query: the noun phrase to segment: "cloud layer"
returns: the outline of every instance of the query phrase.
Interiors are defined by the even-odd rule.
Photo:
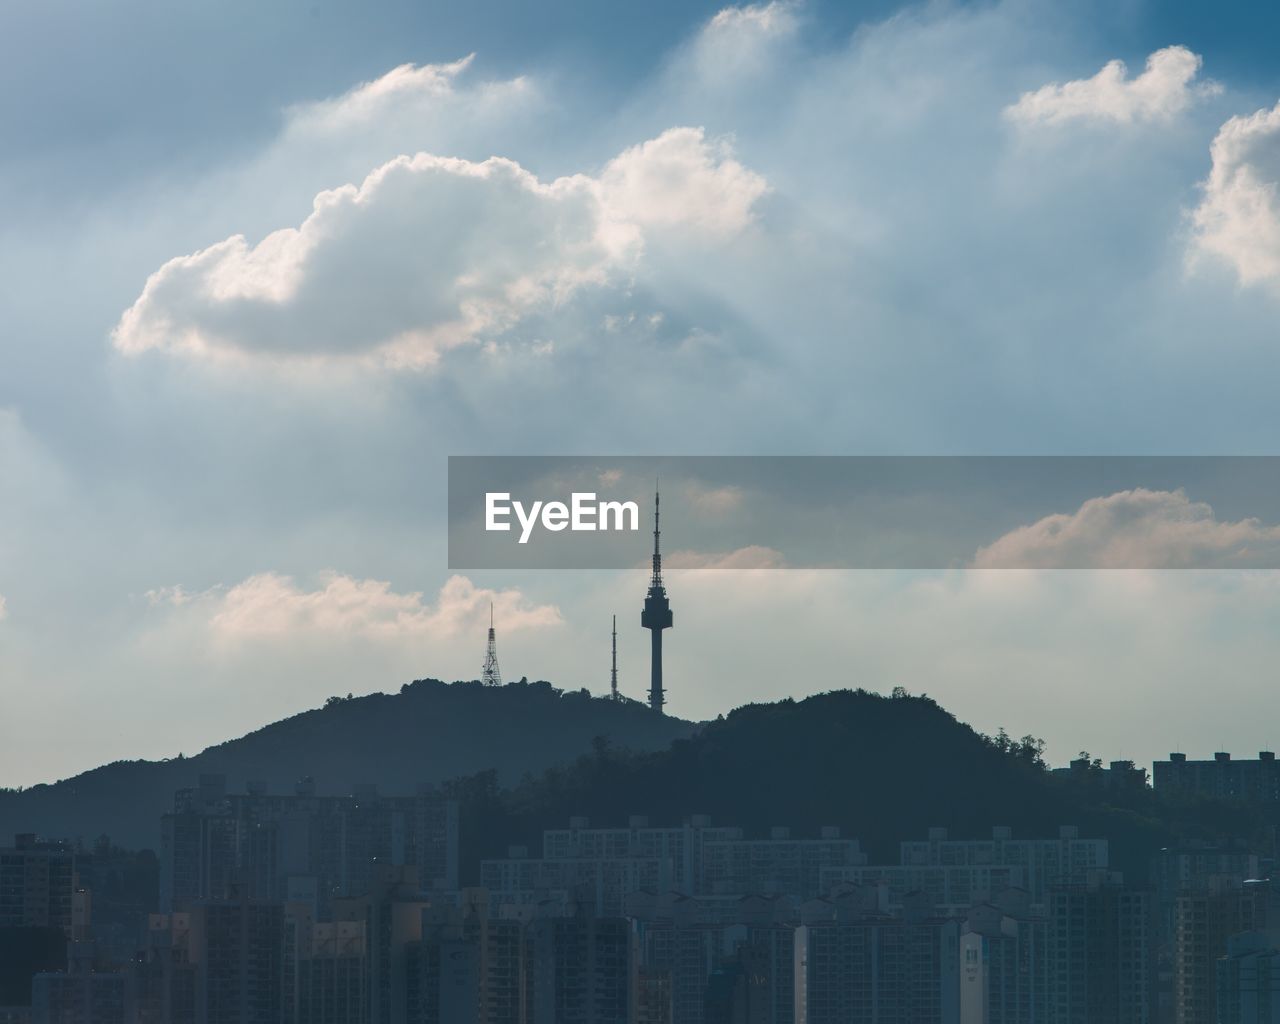
[[[22,714],[0,737],[0,782],[31,782],[111,759],[195,749],[349,690],[385,689],[413,676],[475,674],[488,588],[505,593],[514,580],[477,578],[457,639],[441,639],[448,619],[437,469],[446,452],[896,453],[1269,451],[1280,365],[1274,288],[1237,288],[1280,280],[1274,83],[1233,66],[1224,38],[1154,22],[1146,5],[915,4],[867,18],[847,4],[732,6],[696,25],[692,7],[645,10],[645,39],[621,53],[604,29],[577,53],[563,32],[537,52],[503,25],[456,21],[394,36],[365,14],[340,47],[276,4],[253,6],[234,61],[199,28],[156,44],[155,22],[115,10],[105,24],[131,44],[137,82],[176,82],[177,92],[120,89],[118,77],[59,61],[54,85],[105,114],[58,122],[48,89],[13,88],[14,103],[49,142],[0,159],[0,184],[24,201],[0,235],[7,312],[0,357],[0,418],[0,582],[10,606],[0,650],[0,688]],[[741,572],[674,577],[678,627],[669,637],[674,711],[712,716],[737,703],[841,685],[927,689],[982,726],[1048,732],[1058,754],[1130,739],[1153,705],[1174,709],[1187,733],[1212,719],[1227,739],[1253,727],[1234,709],[1264,698],[1280,598],[1261,573],[1210,585],[1197,573],[1056,574],[974,573],[911,585],[867,575]],[[1057,534],[1022,535],[1007,554],[1036,565],[1079,554],[1199,565],[1272,541],[1266,525],[1225,522],[1166,497],[1068,513]],[[642,692],[645,644],[634,620],[644,572],[634,579],[519,579],[528,609],[559,608],[564,626],[523,629],[503,651],[504,668],[570,685],[607,686],[608,616],[618,610],[628,676]],[[694,543],[673,520],[668,545],[705,548],[696,564],[776,565],[776,555]],[[1133,39],[1186,40],[1127,72],[1105,58],[1132,52]],[[141,612],[136,594],[179,578],[194,592]],[[214,120],[190,116],[190,99],[239,96]],[[537,8],[537,26],[591,23],[553,5]],[[1128,515],[1164,540],[1154,546],[1120,522]],[[363,372],[369,367],[440,367],[433,373]],[[260,94],[263,67],[288,88]],[[148,149],[114,115],[152,136]],[[425,63],[477,49],[475,60]]]

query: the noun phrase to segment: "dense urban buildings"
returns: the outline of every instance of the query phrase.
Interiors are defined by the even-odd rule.
[[[289,795],[267,794],[261,786],[251,785],[247,794],[227,794],[222,776],[202,776],[198,787],[176,794],[173,812],[162,817],[161,910],[168,911],[191,900],[228,897],[235,888],[259,899],[312,901],[318,912],[327,912],[335,898],[368,892],[376,864],[412,865],[428,887],[456,888],[458,883],[458,843],[457,804],[429,786],[408,797],[381,797],[373,786],[358,786],[347,796],[317,796],[314,782],[303,779]]]
[[[1253,1024],[1280,1020],[1280,905],[1266,849],[1192,839],[1159,851],[1135,884],[1115,869],[1109,838],[1069,825],[1030,834],[997,823],[978,836],[938,827],[902,840],[884,864],[833,824],[800,831],[781,824],[755,833],[701,814],[664,822],[637,815],[615,822],[576,817],[543,831],[538,850],[516,847],[464,869],[459,802],[436,787],[392,795],[361,785],[342,795],[322,794],[309,778],[282,794],[255,783],[230,793],[223,776],[203,775],[162,815],[159,863],[112,847],[21,835],[0,851],[0,928],[43,939],[56,962],[32,969],[23,1000],[0,1009],[3,1024],[764,1024]],[[1174,782],[1157,766],[1156,783],[1192,793],[1222,784],[1214,770]],[[150,903],[123,881],[140,866],[154,870]],[[1121,764],[1105,787],[1134,785],[1132,766]],[[1266,802],[1266,790],[1250,784],[1249,799]]]
[[[66,933],[71,958],[65,971],[37,973],[23,1021],[355,1024],[632,1024],[710,1024],[728,1021],[835,1024],[853,1021],[954,1024],[986,1022],[1154,1022],[1154,897],[1108,870],[1108,843],[1065,826],[1053,837],[1022,837],[996,826],[988,838],[952,838],[941,828],[901,844],[899,864],[871,865],[859,842],[830,826],[802,836],[781,825],[758,837],[698,815],[672,825],[633,815],[624,826],[593,825],[582,817],[544,833],[540,858],[516,855],[482,862],[478,887],[460,888],[457,878],[458,808],[436,790],[389,798],[366,789],[344,797],[319,797],[309,782],[287,795],[227,793],[222,778],[204,777],[164,817],[162,906],[147,917],[141,943],[125,958],[105,956],[90,927]],[[20,836],[23,892],[47,891],[51,875],[60,879],[52,905],[69,906],[75,890],[73,849]],[[1235,994],[1266,958],[1256,942],[1235,946],[1237,970],[1220,987]],[[1260,924],[1258,913],[1224,914],[1222,934]],[[1184,893],[1179,928],[1191,927]]]

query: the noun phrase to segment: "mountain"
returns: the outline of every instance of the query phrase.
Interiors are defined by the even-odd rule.
[[[318,793],[348,793],[354,783],[376,783],[384,794],[410,794],[419,782],[446,782],[461,802],[463,881],[476,882],[481,857],[503,856],[511,843],[539,849],[542,829],[565,826],[570,816],[586,816],[597,824],[624,825],[633,813],[662,825],[701,813],[760,837],[779,824],[802,836],[829,824],[860,840],[874,863],[897,862],[897,844],[943,825],[955,838],[986,838],[995,824],[1011,826],[1016,836],[1053,836],[1059,825],[1078,825],[1082,835],[1110,838],[1113,864],[1140,882],[1156,849],[1185,839],[1257,841],[1271,824],[1258,809],[1207,801],[1171,801],[1146,786],[1115,792],[1095,773],[1050,773],[1034,739],[987,738],[926,697],[844,690],[744,707],[702,725],[654,715],[642,704],[593,698],[586,691],[563,692],[542,681],[495,687],[422,679],[394,693],[339,699],[190,757],[158,762],[118,762],[51,785],[0,793],[0,839],[19,830],[90,841],[104,832],[123,847],[156,847],[160,814],[171,807],[174,790],[195,785],[201,773],[223,773],[232,792],[257,779],[274,792],[288,792],[299,777],[314,777]]]
[[[90,841],[104,833],[126,848],[157,847],[160,815],[171,808],[175,789],[194,786],[202,773],[223,773],[232,792],[255,780],[265,782],[269,792],[289,792],[297,779],[313,777],[318,793],[346,793],[354,784],[373,783],[387,794],[411,794],[417,785],[493,770],[498,781],[509,785],[591,749],[598,737],[613,747],[642,751],[660,749],[697,731],[696,724],[653,713],[640,703],[593,698],[587,691],[563,692],[542,681],[487,688],[475,682],[444,683],[437,680],[420,680],[402,687],[399,693],[330,699],[323,708],[307,711],[184,759],[116,762],[52,784],[0,791],[0,846],[18,831]]]
[[[507,790],[495,789],[491,779],[475,779],[463,793],[464,868],[474,873],[482,856],[503,856],[507,845],[518,842],[537,850],[543,828],[564,827],[570,815],[585,816],[598,825],[625,825],[628,814],[646,815],[654,824],[677,823],[692,814],[707,814],[717,823],[743,826],[748,835],[765,836],[772,825],[791,826],[793,835],[815,835],[821,825],[838,825],[845,836],[858,838],[875,863],[896,863],[901,839],[924,839],[930,826],[945,826],[953,838],[987,838],[995,825],[1011,826],[1016,837],[1054,837],[1060,825],[1078,825],[1081,835],[1110,838],[1113,863],[1135,882],[1145,877],[1150,857],[1162,846],[1183,839],[1253,838],[1268,828],[1260,813],[1242,806],[1199,801],[1169,802],[1147,786],[1113,793],[1101,782],[1101,770],[1081,777],[1051,773],[1041,759],[1041,744],[1029,736],[1020,741],[983,736],[926,697],[842,690],[789,701],[745,706],[660,750],[643,753],[618,752],[601,745],[572,764]]]

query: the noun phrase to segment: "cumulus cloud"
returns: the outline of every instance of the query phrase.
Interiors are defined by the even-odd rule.
[[[1088,120],[1127,124],[1139,122],[1167,121],[1185,110],[1196,98],[1220,92],[1220,86],[1211,80],[1196,82],[1203,58],[1183,46],[1170,46],[1154,52],[1148,57],[1144,72],[1130,79],[1125,62],[1112,60],[1091,78],[1048,84],[1037,90],[1024,93],[1017,102],[1006,108],[1004,116],[1021,125],[1054,124],[1075,120]]]
[[[599,181],[604,204],[613,219],[646,227],[689,228],[720,236],[734,235],[744,229],[752,219],[754,205],[768,189],[764,179],[732,158],[732,149],[726,141],[709,142],[701,129],[682,127],[664,132],[661,136],[626,150],[608,164]]]
[[[1076,512],[1051,515],[1012,531],[977,552],[972,564],[976,568],[1096,568],[1103,569],[1250,568],[1280,568],[1280,527],[1267,525],[1253,518],[1230,522],[1219,520],[1209,504],[1190,500],[1183,491],[1159,491],[1137,488],[1085,501]]]
[[[3,594],[0,594],[0,621],[2,621],[6,618],[8,613],[6,600]]]
[[[301,585],[292,577],[272,572],[256,574],[232,586],[193,594],[177,586],[148,592],[151,604],[196,609],[214,639],[226,643],[265,638],[305,641],[310,637],[388,641],[453,638],[488,621],[490,604],[504,632],[555,626],[562,621],[556,606],[532,604],[519,590],[485,590],[461,575],[449,578],[433,603],[425,601],[422,592],[396,592],[387,581],[361,579],[335,572],[322,573],[313,589]]]
[[[1243,285],[1267,282],[1280,285],[1280,201],[1276,198],[1280,180],[1280,105],[1245,116],[1233,117],[1220,127],[1211,147],[1211,171],[1203,185],[1203,198],[1192,214],[1194,229],[1192,259],[1203,256],[1217,257],[1233,268]]]
[[[423,153],[392,159],[360,183],[320,193],[302,225],[275,231],[253,246],[240,234],[190,255],[174,258],[154,273],[113,332],[114,345],[125,354],[164,349],[204,357],[365,358],[395,367],[427,367],[457,345],[496,338],[526,315],[561,305],[587,285],[603,285],[638,259],[648,229],[672,229],[725,237],[746,227],[765,181],[732,159],[725,144],[708,140],[700,129],[678,128],[620,154],[597,178],[576,174],[545,183],[513,161],[494,157],[479,163]]]
[[[626,225],[611,225],[602,215],[595,188],[587,178],[565,178],[546,186],[511,160],[493,159],[480,163],[423,155],[394,159],[359,184],[321,193],[301,227],[277,230],[254,246],[238,235],[189,256],[174,258],[151,276],[138,300],[123,316],[113,336],[117,348],[128,355],[158,348],[200,355],[375,356],[397,365],[429,365],[449,348],[503,328],[537,306],[563,299],[589,281],[602,282],[609,269],[633,254],[639,235]]]

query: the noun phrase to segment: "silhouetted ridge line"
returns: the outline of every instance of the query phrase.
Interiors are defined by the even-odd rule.
[[[615,746],[644,750],[661,748],[695,730],[695,724],[652,715],[634,702],[617,702],[582,691],[563,691],[542,680],[487,687],[476,681],[451,683],[426,678],[404,685],[397,693],[329,698],[323,707],[306,711],[208,748],[197,755],[158,761],[118,761],[52,784],[0,793],[0,835],[35,831],[47,836],[92,838],[105,833],[125,847],[156,847],[160,814],[172,807],[174,791],[194,785],[201,774],[223,774],[233,789],[260,782],[273,792],[290,791],[297,780],[311,775],[322,793],[348,793],[356,783],[374,783],[387,792],[413,792],[415,786],[491,770],[508,785],[590,749],[594,738],[602,736]]]

